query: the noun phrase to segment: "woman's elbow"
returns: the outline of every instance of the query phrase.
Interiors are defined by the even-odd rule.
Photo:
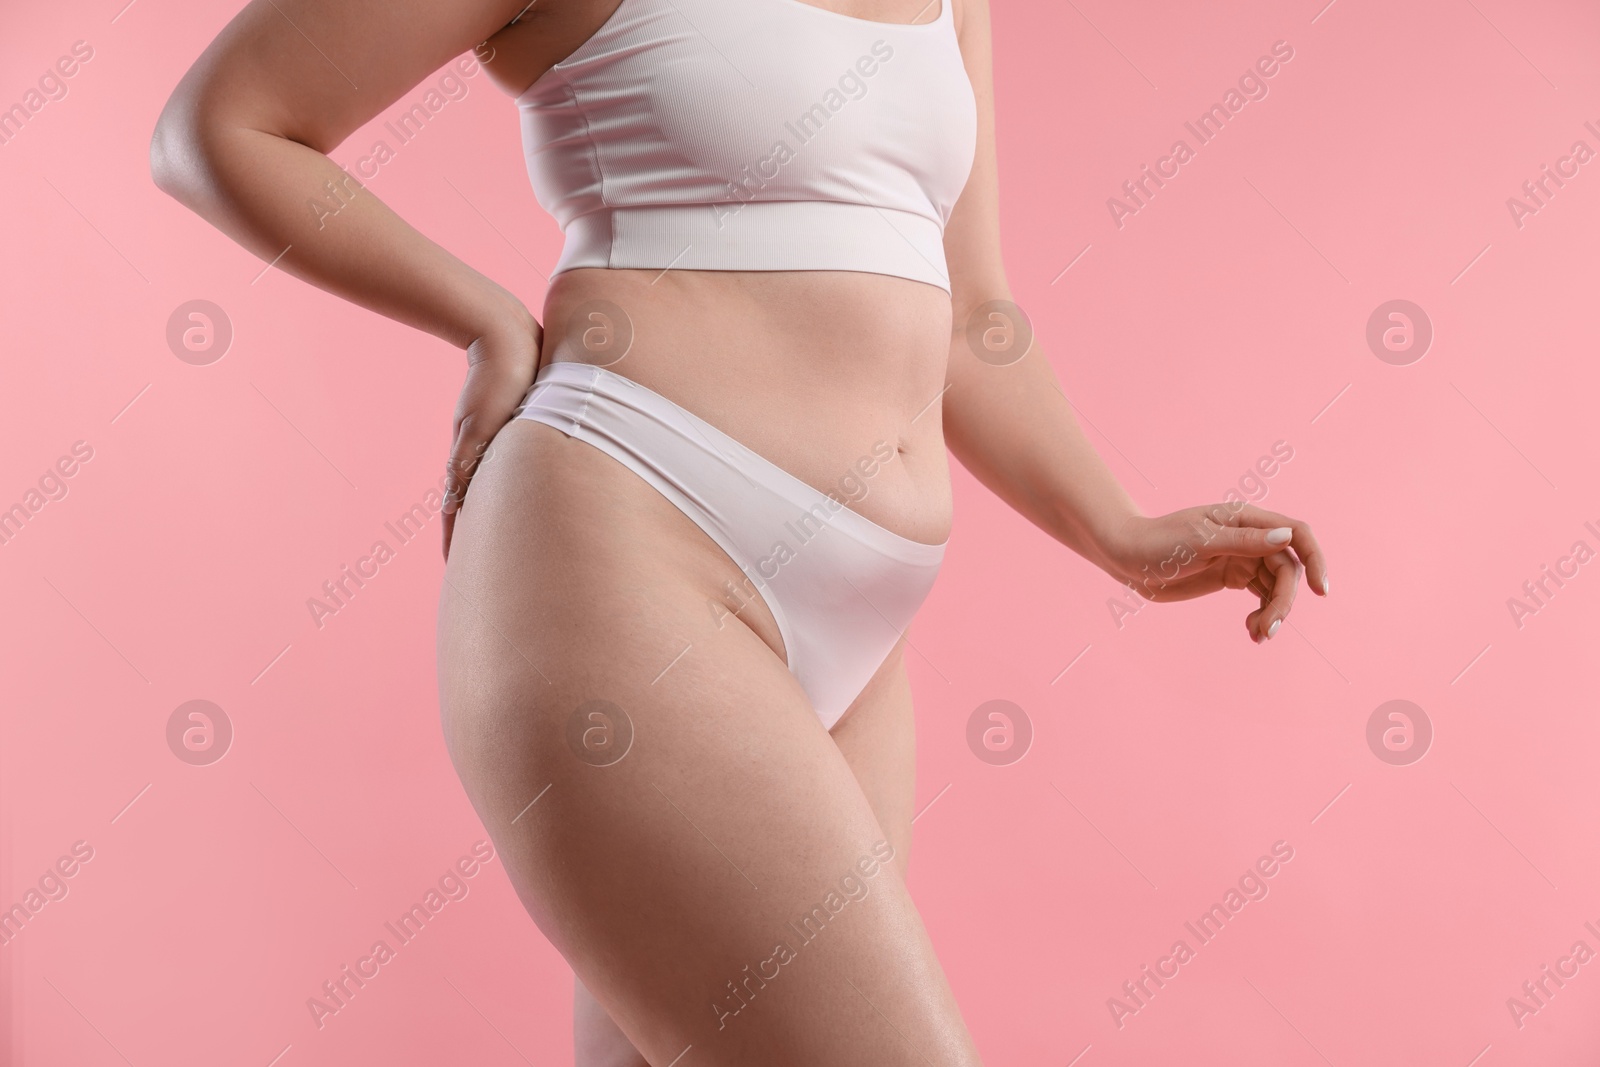
[[[162,117],[155,119],[155,130],[150,133],[150,181],[154,181],[156,188],[181,201],[189,170],[186,165],[187,145],[193,140],[188,120],[176,106],[178,99],[172,98],[162,110]]]
[[[206,144],[214,139],[207,135],[212,126],[202,108],[198,107],[180,87],[168,101],[154,127],[149,148],[150,175],[155,185],[172,197],[192,207],[207,185],[207,176],[213,168]]]

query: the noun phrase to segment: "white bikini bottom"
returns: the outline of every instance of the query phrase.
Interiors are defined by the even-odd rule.
[[[538,421],[598,448],[650,483],[712,538],[746,576],[733,607],[717,607],[720,625],[751,595],[760,595],[778,624],[790,672],[796,677],[826,729],[838,722],[877,671],[925,599],[937,574],[946,547],[908,540],[846,506],[866,493],[868,480],[895,447],[880,443],[878,455],[863,457],[830,494],[813,488],[665,397],[605,368],[574,362],[554,362],[544,365],[514,417]]]

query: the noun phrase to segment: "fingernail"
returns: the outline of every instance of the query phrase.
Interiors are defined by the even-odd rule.
[[[1265,538],[1267,543],[1276,545],[1286,543],[1291,540],[1292,534],[1292,528],[1285,527],[1283,528],[1276,528],[1268,532]]]
[[[1281,625],[1281,619],[1277,620],[1274,620],[1267,630],[1267,637],[1269,638],[1274,637]]]
[[[1329,580],[1328,576],[1325,572],[1322,584],[1322,591],[1325,596],[1329,593]]]

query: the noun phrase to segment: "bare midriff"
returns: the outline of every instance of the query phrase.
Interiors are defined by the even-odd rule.
[[[545,331],[541,362],[574,361],[600,365],[672,400],[799,479],[903,537],[930,544],[946,541],[951,525],[950,479],[940,414],[951,335],[950,295],[936,286],[893,276],[847,271],[704,271],[577,268],[557,275],[548,290],[541,319]]]

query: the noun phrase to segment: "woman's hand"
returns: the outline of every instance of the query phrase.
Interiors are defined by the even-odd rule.
[[[1260,606],[1246,616],[1245,626],[1256,644],[1273,637],[1292,606],[1301,574],[1307,574],[1310,587],[1326,597],[1329,589],[1326,559],[1306,523],[1250,505],[1224,504],[1189,508],[1159,517],[1134,516],[1127,519],[1103,554],[1111,561],[1110,573],[1150,601],[1186,600],[1225,588],[1248,589],[1259,597]]]
[[[525,318],[517,315],[510,323],[484,334],[467,346],[468,372],[454,412],[453,443],[447,467],[447,489],[443,505],[442,548],[447,560],[457,510],[461,507],[470,482],[496,433],[506,424],[532,384],[538,368],[543,333],[539,323],[524,311]]]

